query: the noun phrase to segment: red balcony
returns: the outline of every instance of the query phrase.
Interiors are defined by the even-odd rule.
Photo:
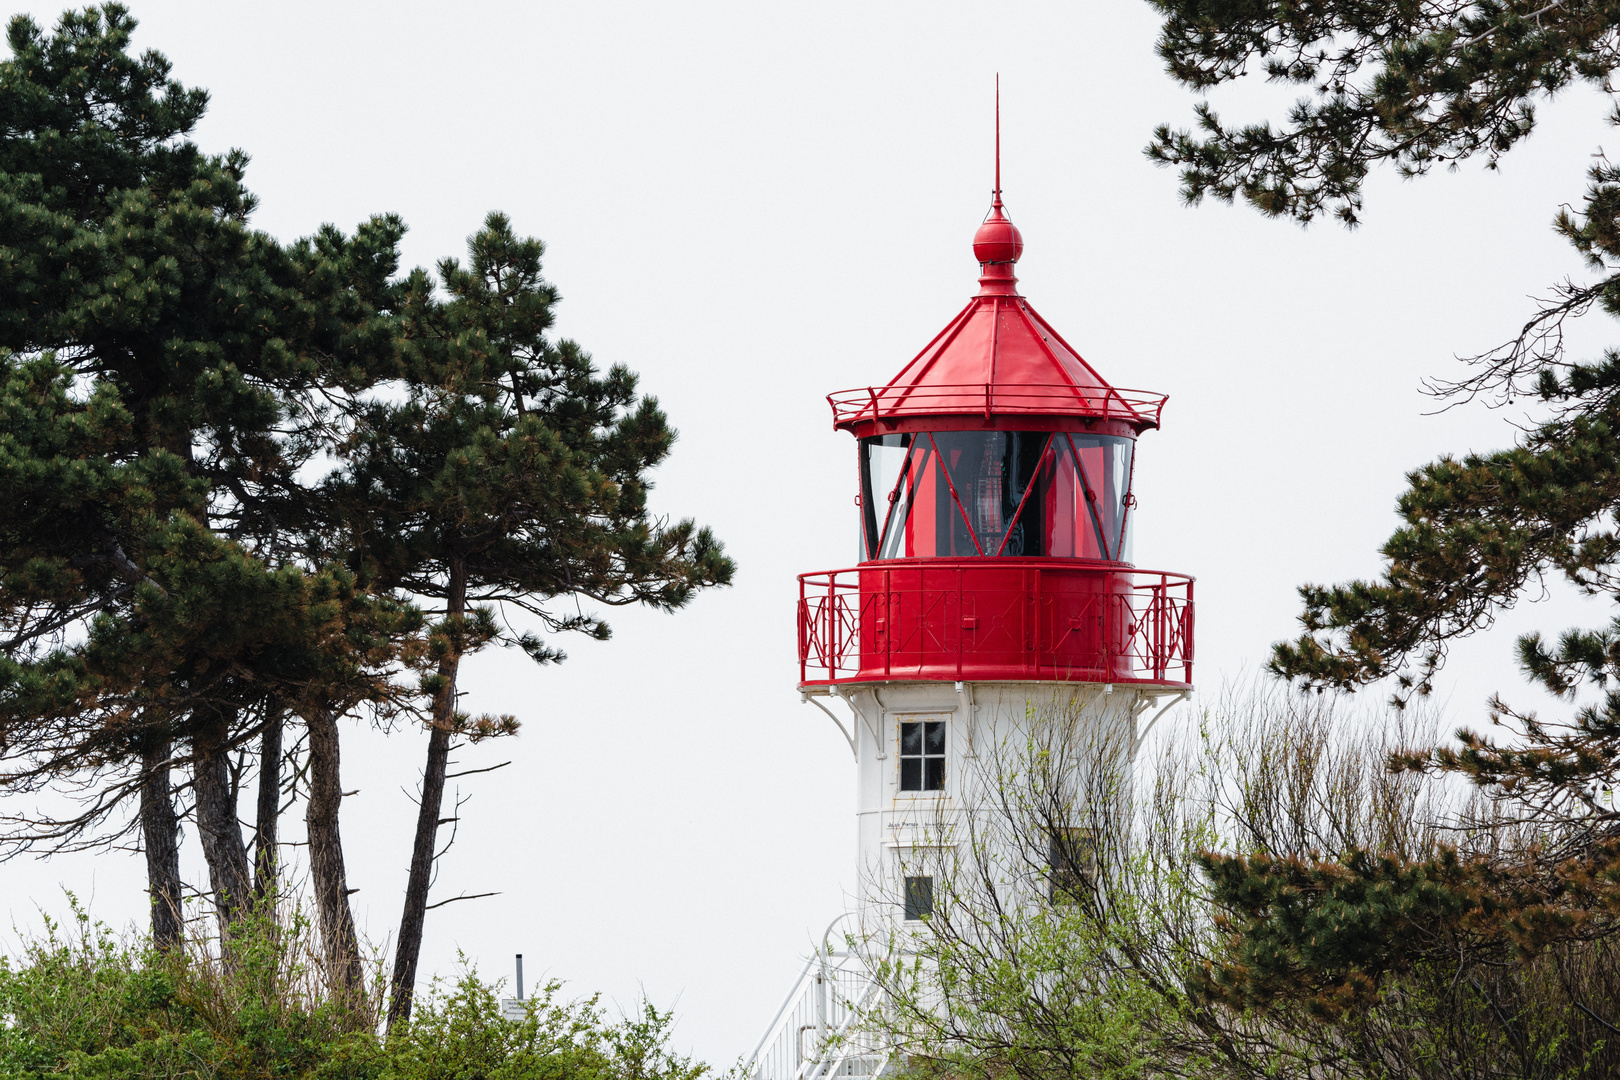
[[[935,559],[877,561],[851,569],[801,575],[798,620],[801,685],[900,680],[1043,680],[1107,683],[1149,683],[1172,688],[1191,687],[1193,652],[1193,578],[1184,575],[1132,570],[1097,561],[1049,558]]]

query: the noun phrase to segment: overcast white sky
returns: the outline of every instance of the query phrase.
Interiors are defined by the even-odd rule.
[[[563,293],[558,326],[606,363],[634,368],[682,433],[654,495],[659,511],[712,524],[740,565],[736,583],[674,616],[620,612],[611,643],[572,642],[567,664],[542,671],[510,652],[475,659],[463,681],[468,709],[517,713],[522,736],[463,754],[467,768],[513,759],[512,767],[462,782],[473,797],[435,893],[501,891],[429,914],[423,971],[453,974],[458,950],[496,976],[522,951],[528,970],[630,1004],[640,991],[679,1010],[681,1044],[720,1065],[751,1049],[810,944],[854,886],[853,766],[841,737],[794,693],[794,576],[853,560],[853,440],[830,429],[826,392],[886,380],[944,325],[976,287],[969,241],[989,202],[993,73],[1002,72],[1005,199],[1026,240],[1023,293],[1114,384],[1169,393],[1164,430],[1142,438],[1137,468],[1139,565],[1198,576],[1198,683],[1208,690],[1263,663],[1270,643],[1295,631],[1296,585],[1374,573],[1404,472],[1442,452],[1495,448],[1511,438],[1506,416],[1474,407],[1432,417],[1418,381],[1508,337],[1531,310],[1527,297],[1581,266],[1547,226],[1559,203],[1578,199],[1589,155],[1608,133],[1597,96],[1582,89],[1543,109],[1542,128],[1494,174],[1474,164],[1410,184],[1382,172],[1368,185],[1366,224],[1356,232],[1267,221],[1246,208],[1181,206],[1176,179],[1141,155],[1154,124],[1188,120],[1194,100],[1168,80],[1153,52],[1156,19],[1140,0],[1075,3],[216,3],[137,0],[138,45],[167,52],[179,78],[214,95],[196,139],[208,150],[247,149],[260,227],[284,239],[391,210],[408,221],[407,265],[457,254],[491,208],[548,244],[547,274]],[[409,799],[426,736],[351,732],[346,741],[344,829],[358,918],[379,942],[396,924],[415,811]],[[113,854],[0,867],[1,913],[26,929],[70,887],[115,925],[144,917],[140,858]],[[1527,627],[1608,618],[1558,594],[1461,647],[1440,684],[1455,722],[1477,719],[1491,690],[1519,692],[1511,639]],[[1255,87],[1217,97],[1233,120],[1280,116],[1292,95]],[[1613,328],[1592,317],[1579,340],[1601,346]],[[186,856],[191,881],[207,880],[192,837]]]

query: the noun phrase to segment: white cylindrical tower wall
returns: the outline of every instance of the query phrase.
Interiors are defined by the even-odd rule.
[[[998,798],[997,788],[1027,755],[1030,743],[1058,724],[1065,744],[1059,766],[1075,774],[1066,778],[1078,794],[1098,788],[1099,772],[1124,779],[1144,724],[1181,694],[1163,687],[1042,682],[916,682],[846,685],[832,690],[852,711],[857,769],[856,801],[859,883],[855,906],[868,928],[905,921],[907,868],[921,876],[950,859],[930,858],[930,854],[967,857],[965,846],[1006,830],[967,828],[966,815],[990,813]],[[943,733],[943,784],[928,791],[934,747],[923,746],[921,768],[902,743],[908,724],[913,739],[936,724]],[[995,853],[1008,864],[1020,861],[1016,852]]]

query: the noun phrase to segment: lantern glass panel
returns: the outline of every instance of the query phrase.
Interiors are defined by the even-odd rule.
[[[1037,432],[975,432],[898,433],[861,440],[863,552],[868,559],[989,556],[1050,556],[1128,561],[1128,510],[1133,440],[1121,437]]]

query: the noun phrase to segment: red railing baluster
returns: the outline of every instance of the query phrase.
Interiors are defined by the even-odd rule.
[[[1183,610],[1181,640],[1182,638],[1185,664],[1184,681],[1191,684],[1194,655],[1193,623],[1195,610],[1193,600],[1194,580],[1188,577],[1185,584],[1186,594],[1186,602]]]
[[[895,618],[892,588],[892,571],[885,569],[883,575],[884,630],[886,637],[883,650],[884,664],[885,675],[892,674],[894,644],[896,639],[895,626]]]
[[[1153,678],[1164,678],[1166,670],[1170,669],[1170,640],[1168,622],[1170,611],[1170,579],[1163,575],[1158,575],[1157,611],[1153,617],[1154,628],[1153,633],[1157,639],[1157,648],[1153,649]]]
[[[837,595],[837,573],[829,573],[827,578],[825,650],[826,656],[825,660],[830,678],[835,678],[843,653],[843,643],[838,622]]]

